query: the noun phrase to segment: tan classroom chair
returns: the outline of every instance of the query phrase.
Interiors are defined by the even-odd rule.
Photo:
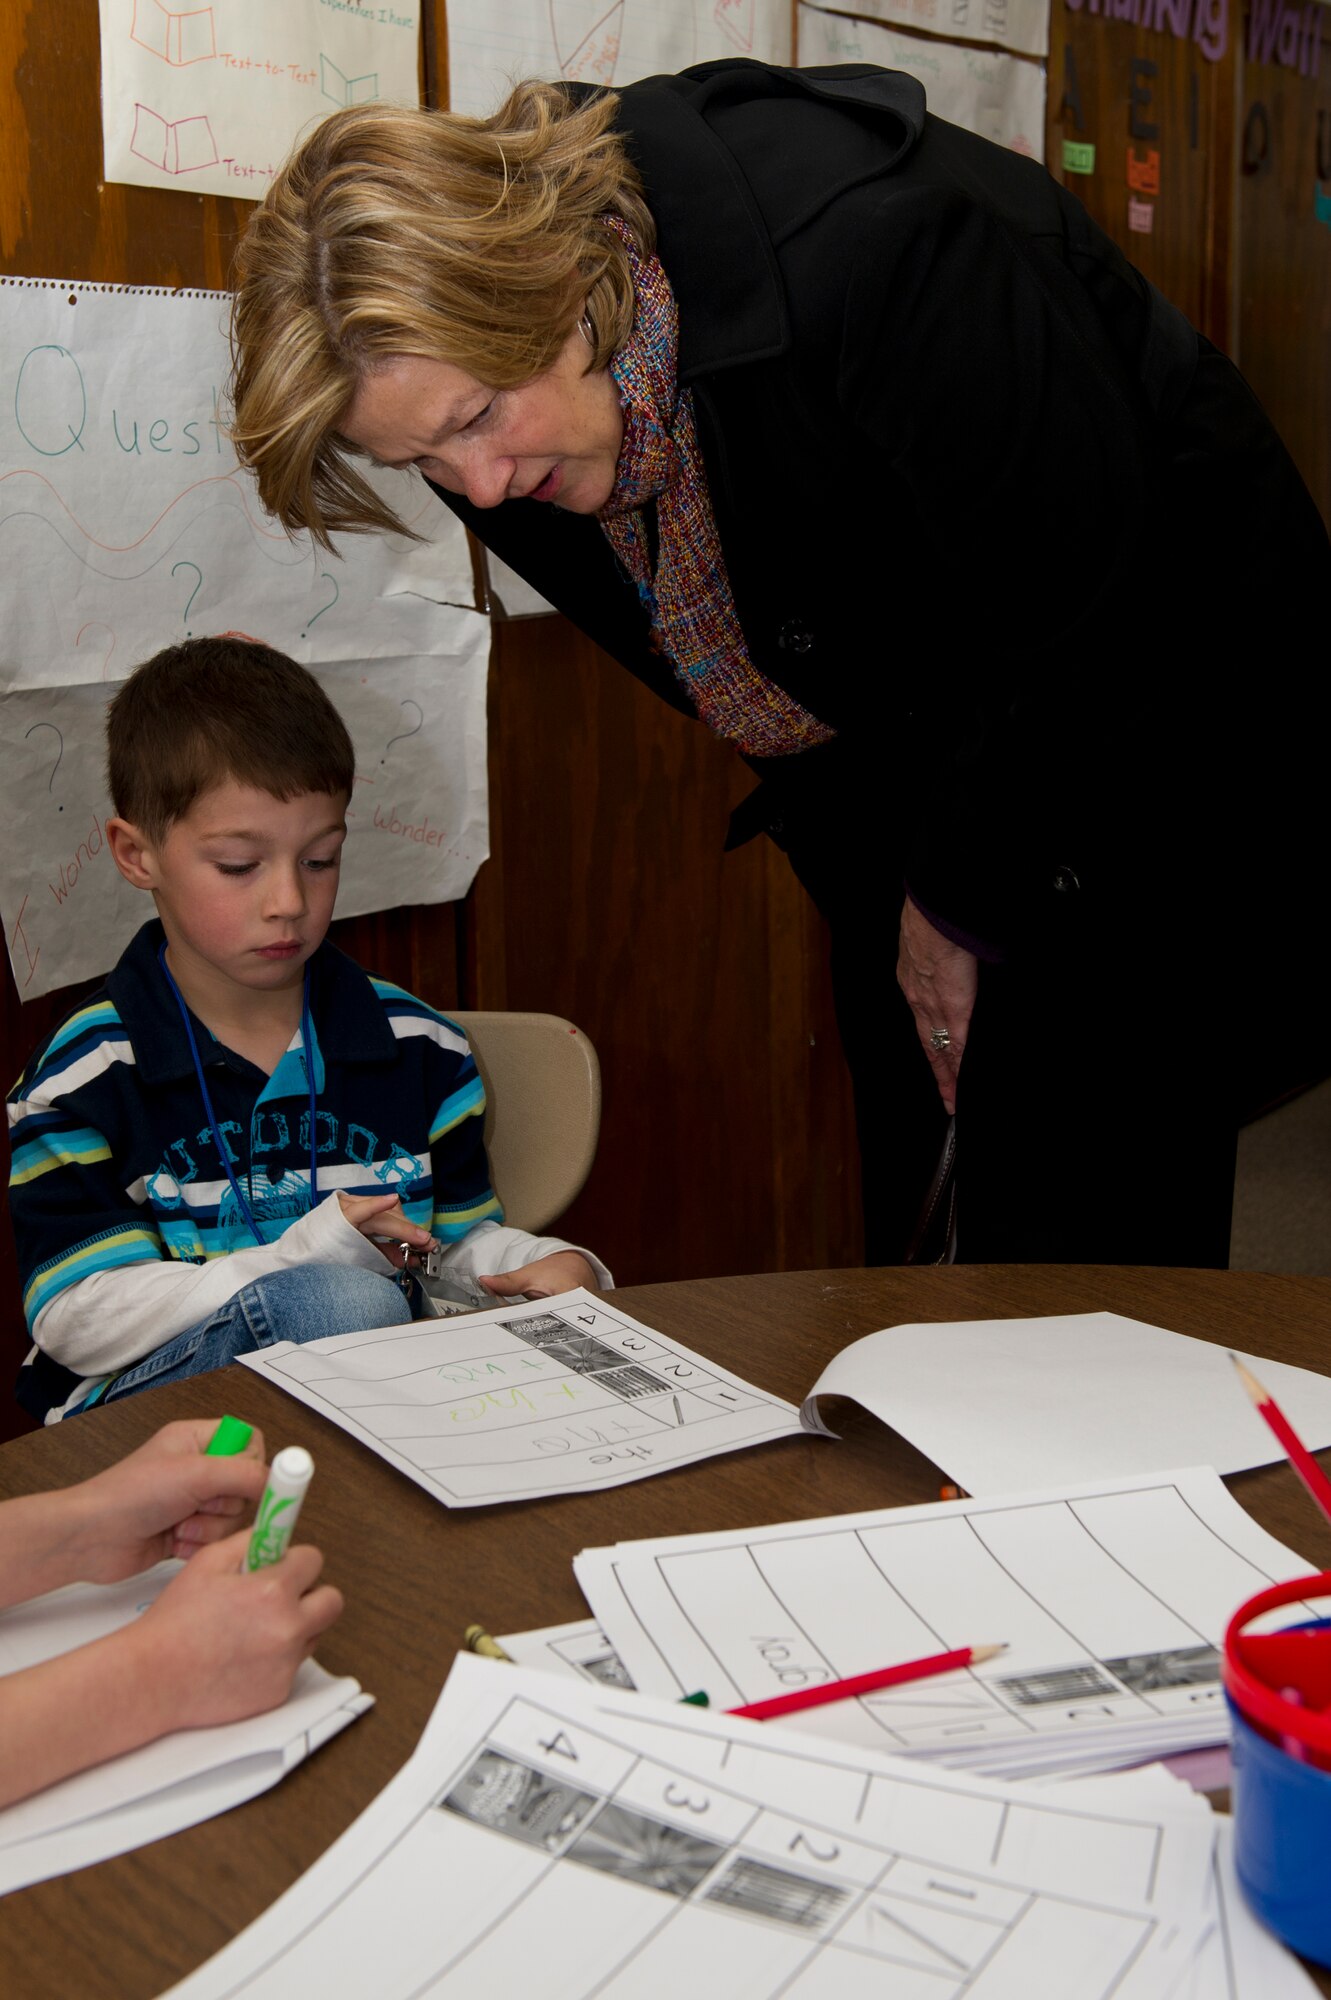
[[[540,1234],[572,1203],[586,1181],[595,1153],[599,1129],[601,1094],[599,1062],[592,1044],[573,1024],[557,1016],[532,1012],[452,1012],[449,1016],[467,1036],[486,1091],[484,1134],[494,1188],[503,1205],[506,1223]]]

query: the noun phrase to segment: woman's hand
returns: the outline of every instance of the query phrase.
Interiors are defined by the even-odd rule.
[[[400,1246],[405,1243],[415,1251],[422,1252],[438,1246],[430,1230],[409,1220],[395,1195],[369,1196],[352,1196],[338,1191],[337,1199],[348,1222],[369,1239],[394,1269],[402,1269],[406,1258]]]
[[[266,1476],[263,1435],[256,1430],[241,1455],[209,1457],[206,1448],[217,1426],[216,1417],[170,1423],[125,1459],[74,1487],[12,1504],[25,1510],[20,1547],[35,1570],[4,1595],[7,1601],[74,1581],[110,1583],[135,1575],[166,1557],[188,1557],[202,1546],[230,1533],[245,1507],[261,1498]]]
[[[341,1614],[344,1601],[338,1589],[318,1582],[323,1566],[322,1553],[307,1544],[290,1548],[280,1561],[248,1574],[243,1568],[249,1537],[244,1531],[198,1554],[123,1635],[141,1656],[145,1699],[153,1707],[154,1735],[170,1729],[211,1726],[262,1713],[285,1700],[301,1663],[312,1653],[320,1636]]]
[[[932,1068],[946,1111],[955,1114],[957,1078],[966,1043],[978,985],[978,961],[974,955],[942,936],[908,898],[901,916],[897,980],[914,1015],[921,1046]],[[936,1048],[934,1038],[946,1034],[944,1046]]]
[[[479,1285],[501,1299],[513,1297],[545,1298],[580,1287],[598,1289],[599,1281],[587,1259],[575,1251],[570,1250],[550,1254],[512,1272],[478,1278]]]

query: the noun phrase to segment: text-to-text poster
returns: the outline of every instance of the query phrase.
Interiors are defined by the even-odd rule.
[[[419,0],[393,0],[391,5],[369,4],[369,0],[217,0],[217,4],[169,4],[169,0],[100,0],[104,162],[107,181],[259,199],[299,136],[334,110],[376,99],[418,103]]]

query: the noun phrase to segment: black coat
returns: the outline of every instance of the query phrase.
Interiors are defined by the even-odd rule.
[[[1225,1264],[1239,1114],[1322,1071],[1325,679],[1315,633],[1331,602],[1331,551],[1316,508],[1238,372],[1154,290],[1042,167],[929,116],[913,79],[862,67],[796,72],[734,60],[628,86],[618,120],[641,173],[680,312],[680,380],[692,389],[716,520],[753,661],[839,734],[827,747],[753,764],[764,782],[736,816],[743,832],[771,832],[830,919],[839,1025],[855,1085],[870,1262],[901,1255],[939,1146],[940,1102],[893,972],[903,882],[939,927],[983,959],[957,1095],[960,1254],[977,1261]],[[441,494],[477,535],[621,662],[680,708],[688,707],[596,522],[522,500],[482,513]]]
[[[641,174],[680,311],[680,382],[692,388],[715,513],[745,637],[757,667],[843,736],[833,753],[779,761],[748,828],[782,817],[797,867],[835,915],[835,851],[879,840],[889,903],[905,878],[928,911],[1004,956],[1043,935],[1070,889],[1112,910],[1171,867],[1201,821],[1218,825],[1206,892],[1228,873],[1236,789],[1251,799],[1253,825],[1270,825],[1266,742],[1281,729],[1276,687],[1240,681],[1275,609],[1262,592],[1285,569],[1303,602],[1323,609],[1331,567],[1325,533],[1300,480],[1240,378],[1136,270],[1041,166],[930,116],[914,79],[861,66],[790,72],[736,59],[630,85],[620,95],[619,123]],[[645,619],[596,522],[523,500],[482,512],[440,493],[479,537],[615,657],[682,710],[690,704],[665,663],[648,651]],[[828,802],[873,787],[828,850]]]

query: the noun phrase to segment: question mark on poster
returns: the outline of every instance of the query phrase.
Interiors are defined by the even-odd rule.
[[[306,628],[301,634],[302,638],[307,637],[310,628],[325,612],[333,608],[336,604],[340,595],[339,587],[334,577],[329,572],[322,572],[320,580],[332,584],[333,594],[313,615],[308,621]]]
[[[390,737],[385,746],[385,753],[381,760],[381,764],[386,762],[387,752],[396,741],[408,739],[420,731],[423,726],[423,712],[419,705],[414,700],[404,699],[399,703],[401,707],[405,708],[409,706],[415,709],[418,717],[418,721],[414,728]]]
[[[57,737],[59,748],[48,779],[48,792],[52,791],[54,777],[63,757],[64,741],[62,733],[56,725],[46,722],[36,722],[25,733],[25,740],[39,729],[50,729]],[[58,810],[63,811],[63,804],[59,804]]]
[[[101,621],[86,621],[75,636],[74,644],[76,649],[80,646],[84,633],[91,629],[98,628],[110,634],[110,643],[103,658],[101,679],[106,679],[110,659],[117,643],[116,636],[110,627]]]
[[[171,573],[173,577],[182,568],[194,570],[196,582],[181,613],[182,623],[188,618],[194,599],[197,595],[202,583],[202,574],[197,564],[187,560],[183,560],[173,564]],[[187,626],[186,637],[193,636]]]

